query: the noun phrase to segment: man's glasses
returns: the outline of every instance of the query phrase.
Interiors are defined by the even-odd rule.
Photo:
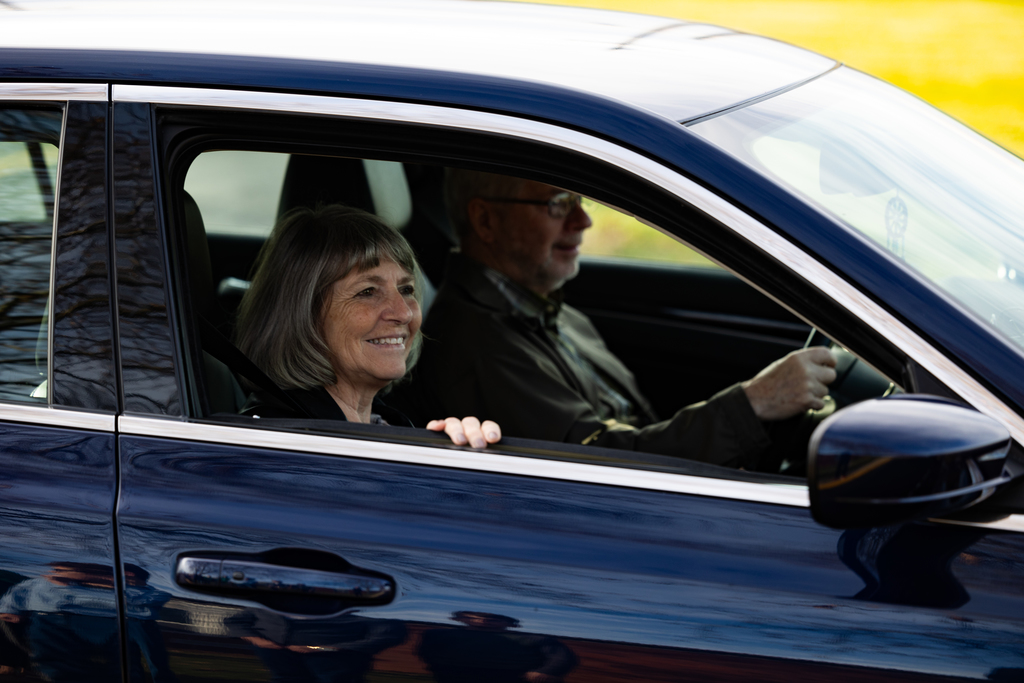
[[[558,219],[562,219],[569,215],[571,212],[581,205],[582,196],[578,194],[567,192],[563,192],[555,195],[549,200],[531,200],[514,198],[482,196],[478,198],[488,201],[514,203],[547,206],[548,213],[551,218]]]

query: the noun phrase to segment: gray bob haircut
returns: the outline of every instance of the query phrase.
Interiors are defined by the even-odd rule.
[[[471,199],[478,197],[514,197],[519,191],[522,179],[510,176],[458,168],[447,168],[445,172],[445,203],[449,219],[459,239],[463,240],[471,228],[467,208]]]
[[[375,268],[383,262],[393,261],[421,282],[421,277],[412,249],[404,237],[377,217],[364,211],[341,205],[326,205],[315,209],[295,208],[281,217],[260,252],[252,282],[239,307],[236,341],[238,348],[282,389],[305,389],[333,385],[337,379],[323,331],[323,316],[332,284],[350,273]],[[406,369],[414,365],[419,356],[421,341],[418,331],[411,343]],[[420,301],[420,287],[416,287],[416,300]]]

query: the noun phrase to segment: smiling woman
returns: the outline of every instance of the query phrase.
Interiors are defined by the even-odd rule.
[[[415,281],[418,268],[411,247],[401,235],[370,213],[337,204],[315,208],[297,208],[282,216],[260,254],[252,283],[238,310],[237,345],[285,394],[277,397],[264,390],[255,389],[242,412],[253,417],[293,417],[300,407],[307,417],[412,426],[408,418],[376,399],[379,392],[403,377],[417,359],[420,344],[419,329],[422,317]],[[496,423],[469,418],[431,421],[426,428],[448,433],[454,443],[481,447],[501,439]]]
[[[419,332],[422,316],[412,273],[394,261],[385,261],[364,270],[355,270],[334,282],[324,303],[322,328],[336,376],[345,379],[326,386],[328,391],[351,421],[369,422],[371,403],[377,392],[405,375],[407,366],[414,358],[411,353],[419,348]]]

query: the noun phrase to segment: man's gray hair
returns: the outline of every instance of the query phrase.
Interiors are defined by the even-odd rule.
[[[260,252],[251,285],[241,301],[235,338],[238,348],[282,389],[305,389],[333,385],[337,379],[323,331],[324,314],[335,282],[351,273],[374,268],[384,262],[393,261],[421,282],[421,276],[412,249],[404,237],[372,214],[343,205],[327,205],[314,209],[296,208],[281,217]],[[419,332],[412,339],[406,365],[409,370],[418,358],[421,346]],[[420,302],[421,288],[417,285],[415,297]]]
[[[465,239],[471,228],[467,207],[471,199],[478,197],[515,197],[520,190],[522,179],[509,176],[458,168],[447,168],[445,174],[445,203],[450,222],[460,240]]]

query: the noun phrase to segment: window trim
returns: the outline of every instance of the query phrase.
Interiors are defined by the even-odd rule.
[[[55,324],[54,310],[57,275],[56,270],[57,257],[58,227],[61,182],[64,161],[65,145],[65,137],[67,129],[68,107],[65,102],[62,114],[61,132],[59,142],[56,180],[54,184],[53,207],[53,219],[51,229],[51,243],[49,289],[47,300],[47,363],[46,396],[47,405],[53,405],[54,378],[54,346]]]
[[[108,413],[89,412],[78,409],[68,409],[55,406],[45,406],[2,402],[0,406],[0,421],[89,430],[114,433],[115,429],[115,416]]]
[[[0,100],[5,101],[12,100],[35,101],[108,101],[108,87],[107,83],[95,84],[83,83],[79,84],[71,83],[0,83]]]

